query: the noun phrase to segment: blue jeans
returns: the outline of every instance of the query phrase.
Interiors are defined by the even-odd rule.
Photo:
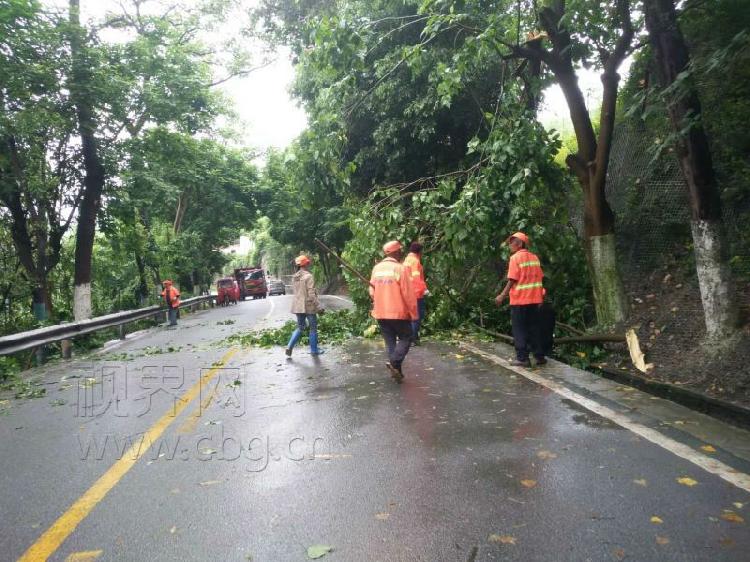
[[[317,352],[317,315],[315,314],[296,313],[297,321],[297,326],[290,339],[287,347],[291,349],[298,343],[309,324],[309,326],[311,345],[312,350]],[[313,347],[313,340],[315,344]]]
[[[418,319],[411,322],[412,331],[412,335],[414,340],[419,340],[419,331],[421,324],[424,319],[426,312],[426,306],[424,297],[417,299]]]
[[[177,314],[178,310],[179,309],[170,307],[168,310],[168,314],[169,324],[171,326],[177,325]]]

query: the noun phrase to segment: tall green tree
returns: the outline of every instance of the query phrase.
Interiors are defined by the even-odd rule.
[[[523,62],[513,71],[520,75],[525,74],[532,88],[525,91],[532,97],[531,109],[535,106],[533,98],[542,78],[545,74],[560,86],[565,97],[577,140],[577,153],[567,156],[566,163],[577,179],[583,193],[584,245],[586,250],[597,315],[601,324],[612,324],[624,320],[627,312],[626,299],[617,266],[614,231],[615,217],[606,199],[606,180],[616,113],[619,79],[618,69],[631,50],[635,32],[629,0],[614,0],[606,2],[554,0],[539,7],[536,2],[510,1],[490,4],[482,1],[459,2],[436,0],[425,0],[420,11],[430,16],[429,33],[433,36],[447,28],[458,28],[473,39],[462,42],[470,57],[484,49],[493,49],[501,60],[515,59]],[[595,67],[601,70],[602,98],[598,134],[595,130],[578,81],[577,70],[580,66]],[[457,55],[459,61],[466,59]]]
[[[44,319],[53,311],[48,282],[50,273],[60,261],[63,238],[71,225],[80,202],[80,183],[78,151],[75,140],[75,116],[64,93],[59,88],[59,78],[70,63],[61,32],[64,28],[60,20],[42,11],[40,4],[32,0],[14,0],[0,5],[0,161],[0,209],[7,224],[24,275],[32,287],[34,311],[38,319]]]
[[[146,276],[146,267],[155,275],[163,273],[176,278],[186,290],[205,288],[213,274],[221,270],[225,262],[220,249],[230,243],[241,230],[250,228],[257,218],[259,178],[250,152],[227,147],[213,139],[200,139],[157,126],[127,144],[129,158],[123,161],[120,176],[124,182],[117,201],[110,201],[107,210],[108,221],[116,227],[112,234],[119,231],[133,239],[124,245],[135,259],[141,280]],[[105,233],[111,233],[105,225]]]
[[[36,309],[43,312],[51,307],[47,279],[60,260],[62,241],[71,225],[75,225],[75,309],[78,319],[91,315],[90,285],[97,227],[107,205],[119,200],[123,183],[121,162],[130,160],[131,141],[156,126],[163,125],[187,135],[211,135],[217,115],[226,112],[226,104],[214,90],[214,86],[232,76],[249,72],[251,60],[232,37],[219,39],[207,34],[229,15],[232,3],[184,2],[177,5],[139,0],[119,3],[119,10],[100,21],[82,21],[80,0],[68,0],[66,10],[45,9],[37,0],[15,0],[0,4],[0,76],[0,203],[25,273],[33,286]],[[158,269],[158,259],[149,267],[153,239],[147,239],[135,262],[140,263],[141,293],[145,291],[146,269]],[[148,207],[131,208],[133,234],[146,232],[152,223]],[[172,221],[178,231],[185,212],[181,211]]]
[[[480,321],[500,321],[501,315],[485,310],[503,267],[502,242],[512,230],[531,227],[537,246],[569,256],[550,270],[565,312],[582,317],[588,283],[577,283],[574,290],[565,288],[573,270],[579,275],[581,263],[573,231],[566,227],[565,201],[569,196],[567,179],[552,158],[559,145],[535,120],[529,96],[536,98],[545,76],[536,76],[500,56],[494,45],[484,44],[456,22],[442,23],[437,15],[419,13],[420,3],[370,2],[282,3],[281,12],[289,21],[277,34],[292,45],[297,59],[297,78],[294,89],[312,118],[309,133],[294,151],[294,158],[338,163],[343,204],[350,210],[352,238],[346,245],[346,255],[365,272],[379,255],[383,241],[396,237],[406,242],[418,238],[425,243],[427,267],[440,301],[432,317],[452,326],[470,317]],[[298,206],[294,194],[303,194],[319,181],[315,174],[305,173],[300,184],[289,181],[284,174],[274,174],[291,207]],[[288,216],[315,221],[317,215],[293,214],[281,206],[273,225],[286,224]],[[367,289],[351,278],[350,290],[360,304],[367,306]],[[342,147],[323,159],[323,145]],[[296,165],[283,161],[275,169]]]
[[[350,235],[349,226],[350,210],[344,205],[349,182],[348,174],[354,166],[342,166],[340,153],[341,137],[336,129],[323,133],[320,124],[303,133],[285,152],[270,152],[263,174],[261,199],[264,214],[270,218],[270,235],[282,245],[292,247],[296,253],[303,251],[316,255],[326,277],[330,279],[336,271],[332,258],[315,244],[314,238],[322,239],[332,248],[341,251]]]
[[[95,111],[97,94],[92,71],[94,67],[93,52],[85,47],[85,33],[80,21],[80,0],[69,0],[69,45],[71,56],[70,99],[75,109],[81,146],[84,174],[82,194],[76,230],[74,314],[76,320],[91,318],[91,266],[97,215],[100,209],[106,176],[100,144],[96,134],[98,126]]]
[[[156,15],[144,15],[138,0],[122,5],[122,13],[108,18],[102,27],[85,28],[81,25],[79,0],[69,0],[69,42],[72,61],[70,79],[71,100],[76,110],[85,174],[80,213],[77,224],[74,310],[76,319],[91,317],[90,287],[93,245],[97,219],[106,190],[106,181],[113,176],[112,166],[106,168],[110,153],[125,136],[137,137],[148,124],[170,123],[193,133],[207,124],[216,112],[212,109],[210,88],[212,79],[210,61],[205,55],[207,51],[195,37],[195,26],[200,20],[200,15],[188,10],[182,15],[175,15],[171,5]],[[134,38],[123,45],[109,44],[100,38],[101,28],[115,28],[130,35]]]
[[[702,106],[690,72],[690,54],[678,22],[677,11],[673,0],[644,0],[645,21],[654,58],[656,74],[667,98],[667,107],[671,124],[676,137],[677,158],[688,190],[691,212],[691,226],[698,275],[708,338],[718,340],[734,332],[737,327],[737,310],[732,300],[733,294],[728,259],[728,249],[724,231],[721,195],[715,174],[711,150],[702,121]]]

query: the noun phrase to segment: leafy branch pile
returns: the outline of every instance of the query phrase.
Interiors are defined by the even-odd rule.
[[[2,379],[2,383],[0,383],[0,392],[7,391],[12,392],[15,399],[30,399],[42,397],[46,395],[46,388],[38,384],[34,381],[24,380],[14,373]]]
[[[336,310],[318,316],[318,323],[319,343],[325,345],[334,345],[343,343],[353,338],[361,337],[369,323],[367,319],[353,310]],[[296,322],[290,321],[280,327],[263,330],[253,330],[234,334],[219,343],[222,345],[229,345],[250,346],[267,348],[277,346],[286,346],[296,326]],[[309,339],[306,332],[299,345],[309,345]]]

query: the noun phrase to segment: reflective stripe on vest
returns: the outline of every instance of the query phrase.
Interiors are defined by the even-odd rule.
[[[540,262],[538,261],[530,261],[526,262],[522,262],[517,265],[522,268],[527,267],[540,266]]]
[[[400,276],[396,271],[377,271],[373,273],[373,279],[394,279],[399,280]]]
[[[535,283],[518,284],[513,287],[514,289],[521,290],[526,290],[540,287],[544,287],[542,282],[533,282]]]

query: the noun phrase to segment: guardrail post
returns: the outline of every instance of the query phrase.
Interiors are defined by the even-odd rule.
[[[37,347],[35,351],[35,362],[36,366],[40,366],[44,364],[45,356],[45,346],[41,346]]]
[[[61,354],[63,359],[67,360],[71,359],[72,355],[72,340],[68,339],[61,340]],[[63,324],[68,324],[67,320],[60,323]]]
[[[126,339],[126,325],[121,323],[118,327],[119,339],[124,340]]]

